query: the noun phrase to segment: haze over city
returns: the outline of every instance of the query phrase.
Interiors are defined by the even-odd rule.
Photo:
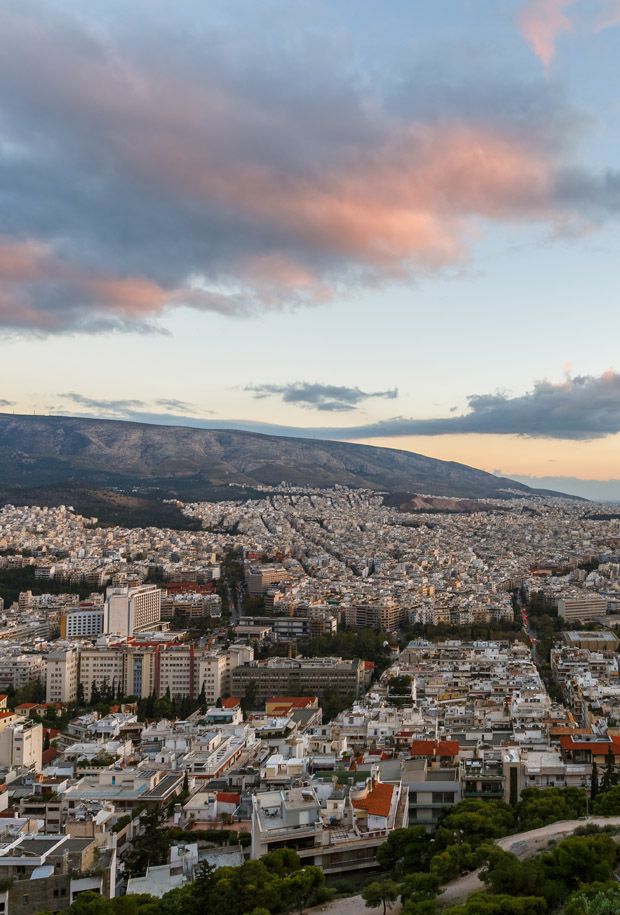
[[[617,296],[620,189],[618,79],[620,4],[615,0],[444,1],[440,4],[349,2],[100,2],[27,1],[0,5],[0,334],[3,371],[2,412],[81,415],[216,428],[232,428],[388,446],[461,462],[528,483],[598,499],[620,500],[620,379]]]

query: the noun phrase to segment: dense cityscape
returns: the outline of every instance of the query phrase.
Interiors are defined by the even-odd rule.
[[[620,762],[620,688],[619,683],[620,517],[602,506],[563,498],[480,500],[470,512],[396,510],[378,493],[339,486],[326,490],[279,485],[265,488],[257,500],[177,504],[196,530],[106,527],[66,506],[53,508],[6,505],[0,512],[1,690],[0,753],[6,906],[23,912],[65,908],[84,890],[109,898],[195,887],[218,867],[238,868],[286,847],[307,875],[301,906],[356,892],[395,895],[394,874],[406,875],[400,846],[426,837],[437,843],[435,856],[419,846],[418,882],[398,889],[411,913],[424,902],[462,902],[476,885],[463,884],[483,861],[486,842],[534,828],[599,814],[620,816],[616,785]],[[469,835],[472,814],[486,824],[481,835]],[[451,824],[463,822],[456,847]],[[50,879],[31,883],[41,867]]]

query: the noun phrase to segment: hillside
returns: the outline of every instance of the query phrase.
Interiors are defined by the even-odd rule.
[[[5,491],[4,497],[20,488],[71,482],[98,489],[117,490],[135,497],[158,498],[176,496],[182,499],[235,498],[260,484],[279,484],[282,480],[294,485],[331,486],[337,484],[406,493],[422,493],[459,498],[507,498],[506,489],[527,493],[541,493],[515,481],[505,480],[460,463],[443,461],[404,451],[333,441],[310,440],[237,431],[226,431],[151,425],[124,421],[52,416],[0,415],[0,484]]]

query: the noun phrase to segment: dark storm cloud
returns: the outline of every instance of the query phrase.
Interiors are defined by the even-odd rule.
[[[329,412],[341,412],[355,410],[360,403],[372,398],[395,399],[398,395],[397,389],[373,392],[364,392],[358,387],[351,387],[302,382],[281,385],[273,384],[251,385],[246,386],[244,390],[253,392],[256,398],[262,398],[272,396],[280,396],[283,402],[299,404],[301,406]]]
[[[169,308],[183,306],[241,317],[271,309],[323,303],[361,287],[425,276],[466,261],[479,220],[567,226],[604,220],[619,210],[619,173],[594,174],[572,163],[571,149],[586,127],[584,117],[541,80],[515,79],[496,57],[483,69],[484,50],[438,54],[436,48],[385,60],[356,54],[355,34],[332,29],[326,10],[245,4],[115,4],[52,4],[38,0],[0,5],[0,326],[36,332],[151,328]]]

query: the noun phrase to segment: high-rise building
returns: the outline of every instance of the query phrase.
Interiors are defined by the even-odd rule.
[[[48,653],[46,667],[46,701],[68,703],[76,700],[77,694],[77,688],[79,680],[79,652],[77,648],[57,648]]]
[[[132,635],[137,631],[145,629],[150,625],[159,623],[161,616],[161,590],[155,585],[142,585],[137,587],[121,586],[109,587],[106,592],[106,597],[104,609],[104,632],[128,636]]]

